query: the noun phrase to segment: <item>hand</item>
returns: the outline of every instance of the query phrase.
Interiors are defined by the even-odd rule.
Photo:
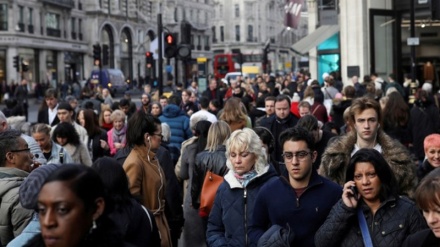
[[[102,140],[100,140],[100,144],[101,148],[102,148],[106,150],[110,149],[109,148],[108,143],[106,141]]]
[[[31,164],[31,171],[32,171],[36,169],[41,166],[41,163],[37,161],[36,162],[34,159],[33,164]]]
[[[351,188],[353,186],[355,186],[355,182],[353,181],[348,181],[348,182],[344,184],[342,198],[343,202],[347,207],[352,208],[356,208],[358,203],[358,200],[360,197],[359,193],[356,199],[354,196],[354,194]]]
[[[114,147],[117,149],[120,149],[124,146],[120,143],[116,143],[118,142],[114,143]]]

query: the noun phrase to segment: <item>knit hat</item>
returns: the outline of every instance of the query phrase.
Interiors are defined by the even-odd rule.
[[[19,191],[19,199],[22,206],[27,209],[36,209],[37,205],[38,195],[45,181],[49,176],[53,172],[61,166],[61,164],[47,164],[40,167],[31,172],[21,185]]]
[[[74,110],[73,109],[69,103],[66,102],[62,102],[58,104],[58,108],[56,109],[61,110],[66,110],[70,112]]]

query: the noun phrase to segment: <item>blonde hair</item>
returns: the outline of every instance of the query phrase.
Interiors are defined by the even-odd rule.
[[[229,157],[231,152],[234,152],[238,153],[243,152],[248,152],[256,156],[256,161],[254,167],[258,174],[263,173],[267,164],[267,156],[265,148],[262,146],[262,142],[258,135],[252,129],[248,128],[242,128],[244,129],[234,131],[229,138],[226,143],[226,157]],[[229,158],[227,158],[226,164],[229,169],[234,171],[234,168]]]
[[[110,117],[112,122],[117,121],[115,120],[124,121],[125,123],[125,118],[126,114],[121,110],[116,110],[112,112],[111,117]]]
[[[225,121],[219,120],[211,125],[208,132],[206,148],[209,152],[213,152],[217,150],[218,146],[223,145],[224,145],[231,133],[231,130],[229,126]]]

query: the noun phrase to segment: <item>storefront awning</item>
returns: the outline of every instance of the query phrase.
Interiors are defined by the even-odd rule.
[[[321,26],[310,34],[306,36],[299,41],[294,44],[291,48],[294,52],[303,55],[307,53],[312,49],[316,47],[323,42],[338,32],[339,32],[339,25],[325,25]]]

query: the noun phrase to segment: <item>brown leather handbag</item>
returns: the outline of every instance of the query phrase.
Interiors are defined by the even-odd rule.
[[[224,180],[223,177],[216,174],[211,171],[208,171],[205,176],[201,192],[200,199],[199,215],[202,217],[208,217],[211,210],[212,209],[216,194],[217,190],[220,185]]]

